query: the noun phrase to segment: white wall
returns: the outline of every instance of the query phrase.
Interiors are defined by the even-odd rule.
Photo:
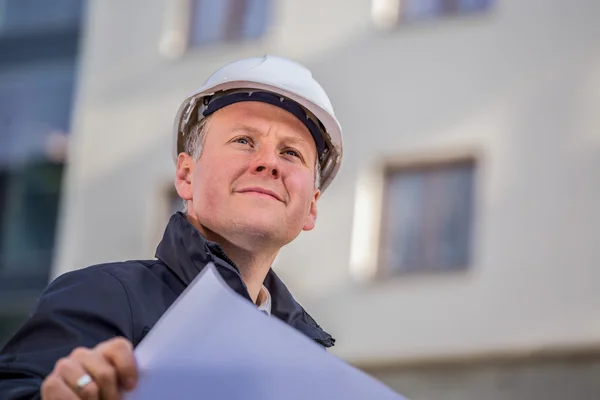
[[[295,58],[307,64],[329,92],[345,131],[345,158],[341,173],[321,200],[317,228],[287,247],[278,257],[276,268],[314,317],[338,338],[336,353],[353,361],[397,359],[597,342],[600,332],[600,250],[596,243],[600,233],[600,185],[600,116],[596,110],[600,100],[599,3],[595,0],[560,1],[556,0],[499,0],[491,14],[406,26],[391,32],[378,32],[370,26],[370,1],[279,1],[268,39],[250,46],[232,45],[188,52],[181,60],[166,60],[157,53],[166,2],[139,0],[127,2],[92,2],[73,137],[56,273],[98,262],[150,256],[164,222],[165,193],[172,180],[169,132],[178,102],[218,66],[237,57],[274,53]],[[359,175],[372,170],[385,157],[460,150],[475,147],[484,155],[478,177],[475,263],[467,273],[402,278],[375,284],[355,283],[349,273],[356,188]],[[132,17],[143,8],[144,17]]]

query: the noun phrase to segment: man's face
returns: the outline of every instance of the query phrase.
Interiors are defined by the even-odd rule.
[[[202,226],[233,243],[246,248],[260,245],[281,247],[293,240],[301,231],[313,229],[316,219],[316,201],[321,193],[314,187],[316,149],[314,141],[307,127],[294,116],[281,108],[260,102],[240,102],[228,106],[214,113],[205,128],[206,133],[202,154],[198,160],[193,160],[186,154],[180,155],[178,160],[177,187],[180,196],[189,202],[189,215]]]

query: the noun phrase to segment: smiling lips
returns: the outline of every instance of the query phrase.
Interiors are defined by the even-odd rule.
[[[236,191],[239,193],[247,193],[260,194],[264,195],[269,196],[279,201],[283,202],[282,198],[275,192],[271,190],[260,187],[249,187]]]

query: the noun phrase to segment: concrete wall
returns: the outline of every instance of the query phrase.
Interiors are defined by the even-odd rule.
[[[320,201],[317,228],[284,249],[274,265],[301,302],[339,340],[334,353],[356,362],[452,355],[494,350],[514,350],[595,342],[600,334],[600,248],[596,244],[600,233],[600,185],[600,113],[600,53],[598,49],[600,4],[595,0],[560,1],[556,0],[500,0],[488,14],[404,26],[388,33],[375,30],[370,21],[370,0],[277,1],[269,35],[260,43],[231,44],[191,50],[177,60],[166,59],[158,53],[167,2],[134,0],[127,2],[91,2],[65,196],[59,253],[55,263],[55,274],[94,263],[128,258],[151,257],[167,216],[167,193],[172,184],[170,129],[178,103],[220,65],[238,57],[275,53],[295,58],[309,66],[329,93],[345,130],[345,160],[340,175]],[[467,273],[419,276],[376,282],[356,282],[351,271],[365,267],[352,265],[351,254],[372,252],[372,243],[352,238],[356,219],[355,200],[364,176],[376,175],[382,159],[462,152],[476,149],[481,161],[478,173],[474,263]],[[375,216],[376,205],[358,213]]]

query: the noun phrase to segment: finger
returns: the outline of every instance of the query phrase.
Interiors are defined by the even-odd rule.
[[[56,363],[54,371],[48,379],[52,396],[47,398],[53,399],[54,392],[62,394],[56,398],[70,398],[90,400],[98,400],[98,390],[96,383],[92,382],[79,389],[77,385],[79,379],[87,373],[79,363],[69,358],[63,358]],[[65,387],[69,395],[64,395]],[[58,382],[53,382],[56,377]],[[55,384],[59,388],[54,388]]]
[[[41,389],[41,396],[42,400],[78,400],[80,399],[66,383],[63,379],[57,375],[52,374],[47,377],[42,384]]]
[[[106,359],[114,366],[117,372],[118,381],[121,387],[127,390],[131,390],[137,385],[138,379],[138,371],[133,349],[131,342],[123,338],[116,338],[109,341],[99,344],[96,349],[103,354]]]
[[[116,400],[120,398],[117,381],[117,373],[115,369],[107,359],[99,352],[95,350],[85,349],[78,349],[72,353],[70,358],[75,362],[80,364],[84,371],[91,376],[93,383],[97,388],[96,393],[97,397],[106,400]],[[91,383],[85,386],[84,391],[93,384]],[[77,379],[81,378],[81,375],[76,378]]]

